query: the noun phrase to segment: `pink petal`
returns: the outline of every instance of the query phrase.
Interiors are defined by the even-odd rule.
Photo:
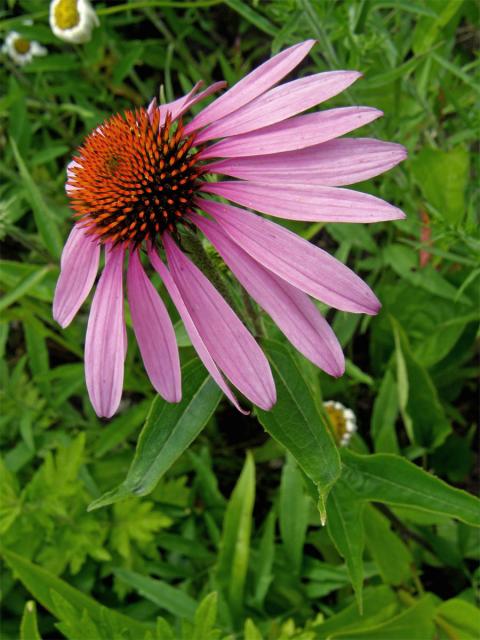
[[[266,410],[270,409],[276,401],[275,386],[267,359],[254,339],[230,307],[200,270],[180,251],[172,239],[166,233],[163,238],[170,270],[190,314],[209,352],[220,368],[236,387],[255,404]]]
[[[171,116],[174,119],[180,117],[184,113],[193,106],[202,100],[214,93],[224,88],[228,84],[224,81],[220,81],[211,85],[206,89],[194,97],[189,97],[181,108],[177,110],[176,114]]]
[[[267,185],[250,182],[228,181],[230,182],[204,183],[201,190],[224,197],[242,205],[273,216],[295,220],[366,223],[406,218],[401,210],[370,194],[344,189],[305,184],[289,184]]]
[[[380,303],[369,287],[347,267],[326,252],[283,227],[249,212],[229,205],[197,199],[198,206],[214,217],[231,238],[248,253],[265,267],[294,286],[335,308],[347,311],[371,314],[376,314],[380,307]]]
[[[87,328],[85,348],[85,371],[87,388],[93,406],[98,416],[110,418],[118,408],[121,397],[124,373],[125,343],[126,338],[125,331],[123,297],[123,272],[124,250],[121,246],[108,252],[106,256],[106,264],[98,284],[92,304]]]
[[[297,44],[281,52],[258,67],[238,82],[228,91],[204,109],[192,121],[184,130],[187,134],[227,115],[238,109],[266,91],[278,82],[300,63],[308,53],[316,41],[308,40],[302,43]]]
[[[138,251],[134,251],[130,256],[127,277],[128,298],[132,320],[134,330],[146,370],[154,388],[169,402],[179,402],[181,398],[181,377],[179,357],[175,334],[172,323],[162,300],[154,287],[146,275],[139,258]]]
[[[312,146],[346,134],[380,117],[383,113],[377,109],[366,107],[343,107],[295,117],[264,128],[240,135],[236,135],[220,141],[206,148],[201,154],[202,159],[218,157],[236,157],[251,156],[253,149],[255,156],[294,150]]]
[[[88,295],[93,285],[98,269],[100,247],[97,241],[87,236],[81,228],[74,226],[63,249],[61,260],[61,272],[56,287],[53,304],[53,318],[64,328],[69,325]]]
[[[388,170],[406,158],[406,150],[402,145],[366,138],[342,138],[304,149],[290,152],[223,160],[208,165],[208,172],[225,174],[243,179],[273,184],[282,183],[295,183],[318,184],[329,186],[339,186],[352,184],[371,178]]]
[[[332,71],[317,74],[289,82],[273,89],[220,120],[216,121],[197,136],[196,143],[201,143],[214,138],[240,134],[255,130],[279,122],[319,104],[343,91],[362,75],[355,71]]]
[[[177,115],[187,102],[192,99],[203,84],[203,81],[198,81],[188,93],[174,101],[162,105],[158,105],[157,98],[153,98],[148,107],[147,111],[150,118],[152,118],[156,109],[160,110],[160,127],[165,120],[167,112],[171,113],[173,119],[175,119]]]
[[[158,109],[160,112],[160,126],[164,123],[167,113],[170,113],[173,121],[182,115],[191,107],[213,93],[225,87],[227,83],[223,81],[218,82],[211,85],[201,93],[197,94],[198,89],[203,85],[203,81],[198,81],[194,86],[187,94],[176,100],[159,106],[156,97],[152,99],[147,109],[149,117],[152,118],[155,110]]]
[[[253,259],[227,236],[218,224],[195,214],[191,218],[216,248],[238,280],[252,297],[265,309],[288,339],[302,354],[331,375],[340,376],[344,371],[344,358],[342,350],[334,333],[327,322],[313,303],[306,295],[266,269]]]
[[[152,248],[149,248],[149,257],[152,265],[160,276],[183,322],[192,344],[201,360],[213,379],[227,397],[240,412],[247,415],[249,412],[242,409],[234,395],[226,383],[221,373],[217,367],[195,325],[176,285],[169,271]]]

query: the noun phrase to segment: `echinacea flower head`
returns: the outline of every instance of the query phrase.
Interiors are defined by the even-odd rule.
[[[36,41],[31,41],[15,31],[12,31],[8,33],[2,48],[2,51],[8,55],[17,65],[22,66],[30,62],[35,56],[43,56],[47,54],[47,50]]]
[[[55,319],[64,327],[70,323],[95,283],[102,251],[106,261],[95,291],[87,327],[85,353],[86,384],[97,415],[110,417],[120,404],[127,339],[124,315],[124,267],[132,325],[147,373],[154,387],[167,401],[176,402],[181,398],[179,355],[172,324],[161,297],[147,275],[146,268],[156,270],[183,321],[193,346],[214,380],[237,408],[241,409],[228,381],[253,403],[266,410],[276,402],[276,391],[269,364],[259,345],[216,288],[184,251],[182,240],[201,231],[249,295],[265,310],[293,345],[307,358],[334,377],[344,372],[344,358],[338,340],[310,296],[337,309],[358,313],[376,314],[381,306],[372,291],[356,274],[325,251],[265,217],[251,211],[293,220],[367,223],[404,218],[403,212],[374,196],[340,187],[371,178],[391,168],[406,156],[402,146],[368,138],[340,137],[378,118],[382,112],[368,107],[335,108],[305,115],[300,114],[346,89],[361,75],[353,70],[319,73],[275,87],[308,53],[314,41],[307,41],[288,48],[260,66],[185,123],[184,116],[192,106],[225,86],[221,81],[199,93],[199,83],[183,98],[159,106],[154,99],[148,107],[113,116],[90,133],[69,165],[66,188],[76,220],[63,252],[53,309]]]
[[[339,402],[333,401],[326,401],[323,406],[328,416],[333,432],[334,438],[340,446],[347,446],[357,429],[356,417],[353,411]]]
[[[94,28],[99,26],[99,20],[93,8],[88,0],[53,0],[50,4],[49,20],[52,31],[60,39],[75,44],[80,44],[88,42],[91,38],[91,33]]]

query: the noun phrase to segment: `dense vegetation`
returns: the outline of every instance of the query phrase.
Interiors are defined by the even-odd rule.
[[[95,3],[101,23],[86,45],[69,45],[51,34],[44,0],[7,0],[0,15],[2,37],[13,29],[45,46],[49,53],[20,68],[4,53],[0,75],[0,145],[1,322],[2,384],[0,432],[2,451],[0,526],[2,557],[3,639],[204,639],[222,638],[319,640],[329,638],[449,640],[478,637],[479,536],[478,470],[475,466],[475,341],[478,336],[478,284],[480,273],[473,153],[478,127],[478,86],[475,82],[478,6],[473,0],[306,0]],[[368,281],[384,304],[377,318],[327,311],[348,358],[345,376],[330,379],[297,354],[264,315],[262,344],[272,363],[279,399],[273,411],[238,414],[221,394],[197,358],[174,311],[183,368],[183,402],[170,406],[154,394],[132,338],[127,356],[124,398],[120,412],[110,422],[96,418],[87,396],[83,371],[83,343],[89,305],[65,332],[52,321],[51,308],[62,245],[72,225],[64,189],[65,167],[86,134],[112,113],[146,103],[160,91],[170,101],[199,81],[227,80],[230,86],[271,54],[308,37],[319,42],[294,76],[331,69],[359,69],[365,77],[328,105],[366,104],[384,110],[385,116],[357,133],[405,144],[410,157],[387,174],[356,187],[394,203],[407,213],[407,220],[373,225],[288,223],[291,229],[335,254]],[[338,400],[355,412],[359,428],[347,447],[334,448],[322,404],[326,400]],[[240,288],[222,267],[222,275],[233,296],[241,302]]]

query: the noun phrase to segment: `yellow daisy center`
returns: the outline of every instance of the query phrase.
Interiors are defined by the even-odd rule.
[[[30,49],[30,43],[27,39],[20,37],[15,39],[13,45],[17,53],[22,55],[27,53]]]
[[[345,416],[343,410],[335,407],[332,405],[323,405],[328,415],[329,419],[334,431],[335,439],[340,442],[346,433],[347,431],[347,425]]]
[[[78,25],[80,19],[80,15],[77,8],[77,0],[60,0],[54,10],[55,23],[62,30],[70,29]]]

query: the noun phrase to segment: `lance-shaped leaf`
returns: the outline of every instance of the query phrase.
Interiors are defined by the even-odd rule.
[[[401,506],[405,506],[458,519],[474,526],[480,526],[480,500],[464,491],[454,488],[405,459],[392,454],[358,455],[344,448],[342,452],[343,471],[340,481],[336,483],[329,497],[327,505],[328,519],[328,532],[340,555],[345,559],[360,610],[362,605],[363,557],[365,542],[363,515],[365,502],[378,502]]]
[[[244,599],[244,591],[250,551],[250,540],[252,524],[252,516],[255,497],[255,467],[252,455],[248,452],[242,472],[232,493],[225,513],[216,574],[216,580],[228,604],[233,618],[238,622],[241,618]]]
[[[342,456],[344,467],[342,478],[359,499],[409,507],[454,518],[474,526],[480,527],[480,500],[467,492],[452,487],[438,478],[405,459],[391,454],[360,455],[344,449]]]
[[[341,556],[345,559],[356,598],[359,611],[363,612],[362,594],[364,574],[363,555],[365,544],[365,537],[363,519],[364,502],[358,499],[352,492],[342,477],[333,488],[329,496],[327,506],[327,529],[331,539]]]
[[[266,341],[262,344],[269,358],[277,389],[277,402],[269,412],[257,410],[259,420],[269,434],[290,452],[304,472],[316,485],[320,499],[318,504],[322,520],[325,520],[324,503],[330,489],[340,475],[340,459],[331,434],[320,414],[314,397],[290,351],[281,344],[274,341]]]
[[[138,441],[135,456],[124,482],[117,488],[108,492],[92,503],[88,510],[92,510],[113,503],[132,495],[145,495],[151,492],[163,475],[200,433],[214,412],[221,397],[221,391],[198,360],[192,360],[182,368],[183,398],[179,404],[169,404],[159,396],[155,398]]]
[[[26,588],[40,604],[62,622],[69,622],[65,617],[67,608],[60,603],[67,603],[69,611],[73,612],[75,621],[87,615],[92,622],[102,626],[106,629],[110,637],[121,637],[127,640],[143,640],[151,626],[136,620],[104,606],[94,600],[44,569],[30,562],[21,556],[11,551],[3,550],[2,555],[8,565]]]

